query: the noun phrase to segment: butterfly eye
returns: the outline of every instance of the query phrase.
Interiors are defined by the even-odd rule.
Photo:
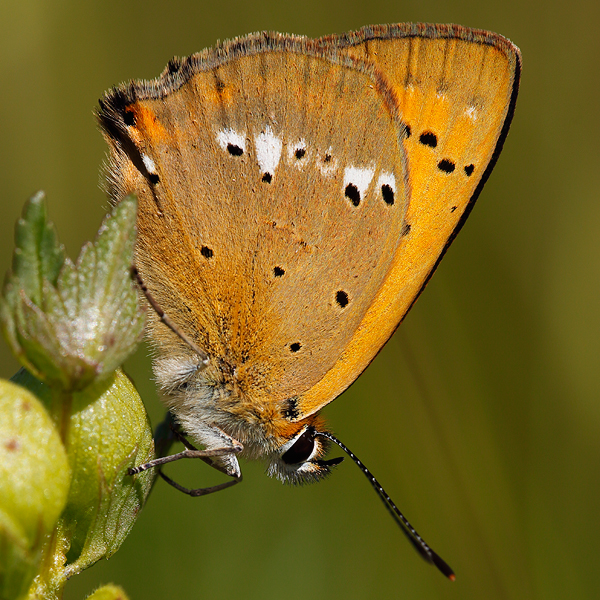
[[[306,462],[313,452],[315,445],[315,437],[313,428],[309,427],[283,455],[280,460],[289,465],[297,464]]]

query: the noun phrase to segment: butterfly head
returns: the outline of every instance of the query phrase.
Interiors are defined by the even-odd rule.
[[[343,457],[326,460],[322,458],[328,451],[330,444],[328,438],[318,436],[317,429],[322,420],[317,416],[312,419],[310,424],[305,424],[274,453],[269,458],[268,475],[276,477],[285,483],[300,484],[317,481],[325,477],[331,472],[331,468],[342,462]]]

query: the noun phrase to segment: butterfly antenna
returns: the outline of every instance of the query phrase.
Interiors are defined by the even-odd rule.
[[[315,436],[325,437],[337,445],[353,460],[370,482],[392,517],[407,537],[419,554],[428,562],[434,565],[451,581],[455,581],[455,574],[448,564],[430,548],[400,511],[387,493],[368,469],[349,448],[329,432],[315,432]]]
[[[209,365],[209,355],[203,350],[176,325],[162,309],[151,294],[140,275],[136,266],[131,266],[131,273],[133,279],[134,279],[143,293],[146,299],[161,321],[170,329],[199,356],[203,366]]]

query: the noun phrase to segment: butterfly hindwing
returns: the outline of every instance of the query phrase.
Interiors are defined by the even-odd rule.
[[[406,217],[407,232],[396,251],[389,274],[356,332],[338,361],[325,377],[298,399],[298,420],[314,413],[336,397],[357,378],[389,338],[418,296],[467,216],[494,165],[508,131],[517,94],[520,74],[520,53],[513,44],[501,36],[458,26],[404,24],[362,28],[359,32],[322,39],[325,46],[335,45],[340,51],[373,63],[390,84],[397,98],[401,117],[410,133],[405,145],[408,161],[411,200]]]

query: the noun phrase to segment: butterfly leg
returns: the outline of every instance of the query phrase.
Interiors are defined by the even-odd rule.
[[[181,452],[164,457],[159,458],[134,468],[129,469],[129,474],[132,475],[139,473],[151,468],[159,468],[158,474],[168,483],[180,491],[194,497],[206,495],[232,486],[238,483],[242,480],[241,470],[234,474],[225,473],[235,478],[233,480],[218,485],[205,488],[190,489],[182,486],[163,473],[160,467],[164,464],[185,458],[199,458],[214,467],[213,462],[209,462],[211,457],[222,456],[235,452],[239,452],[242,448],[241,444],[232,448],[218,448],[210,450],[198,450],[185,440],[186,449]]]
[[[188,441],[173,421],[172,416],[169,412],[164,422],[159,425],[155,434],[155,441],[160,453],[167,451],[175,439],[181,442],[186,447],[183,451],[158,458],[128,470],[129,475],[134,475],[152,468],[158,468],[159,475],[168,483],[180,491],[195,497],[209,494],[232,486],[242,481],[242,475],[235,455],[243,450],[243,446],[240,442],[228,435],[219,428],[215,427],[210,427],[212,440],[227,444],[222,447],[215,447],[199,450]],[[205,488],[190,489],[182,486],[163,473],[160,467],[165,464],[185,458],[199,458],[214,468],[234,478],[233,480],[222,484]]]
[[[138,466],[129,469],[128,474],[133,475],[137,474],[152,468],[156,468],[168,463],[187,458],[199,458],[214,467],[228,475],[235,476],[237,475],[227,472],[226,470],[214,465],[210,458],[216,457],[220,457],[234,453],[240,452],[244,447],[240,444],[235,446],[224,448],[217,448],[206,450],[199,450],[190,445],[190,447],[186,447],[182,452],[158,458]]]
[[[169,484],[178,490],[193,497],[198,497],[222,490],[232,486],[242,481],[242,477],[241,473],[234,479],[230,481],[217,485],[205,488],[190,489],[182,486],[171,479],[161,471],[159,471],[159,475]]]

